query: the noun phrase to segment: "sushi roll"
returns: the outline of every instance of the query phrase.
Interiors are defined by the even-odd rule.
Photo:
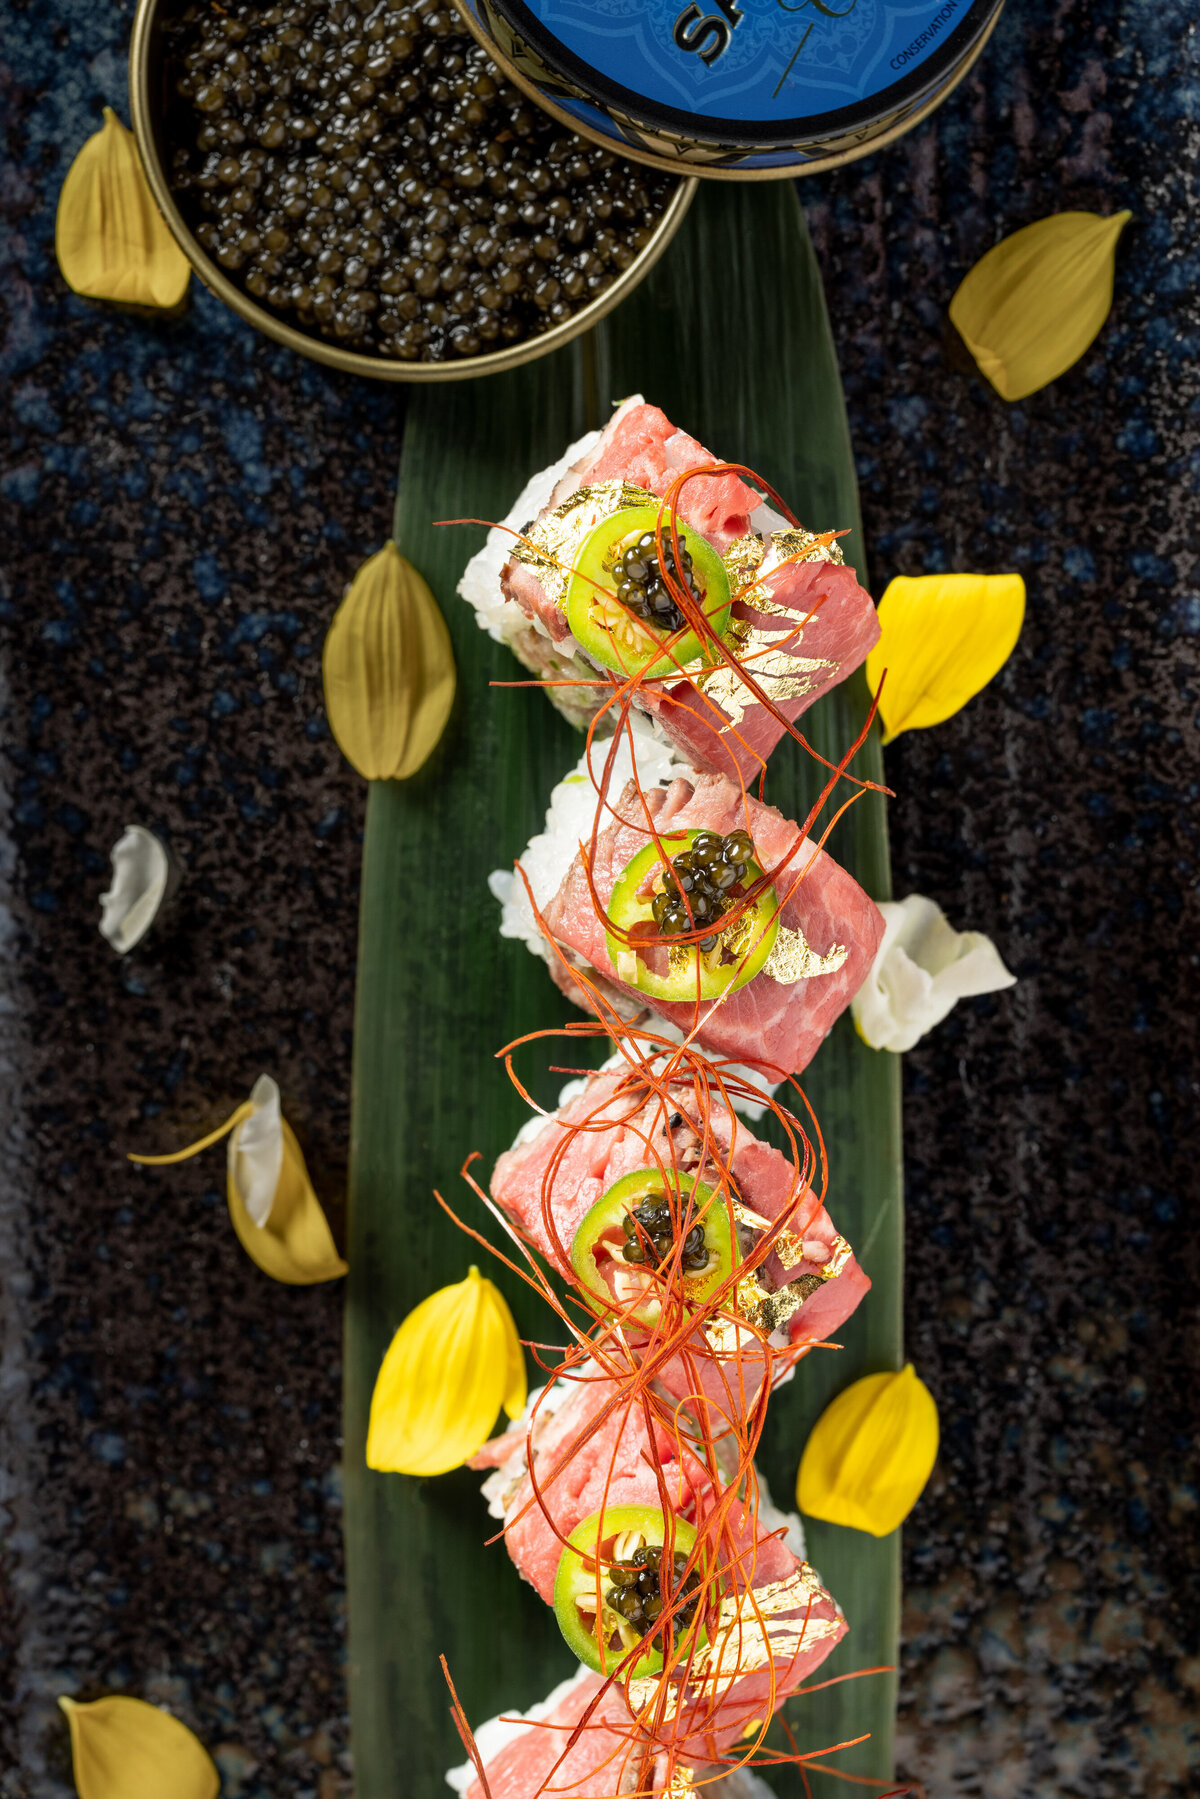
[[[480,626],[509,645],[573,722],[585,725],[607,704],[616,686],[634,679],[633,699],[694,767],[752,782],[791,721],[862,664],[880,635],[875,609],[830,533],[821,538],[794,525],[762,502],[759,492],[638,395],[620,406],[606,428],[573,444],[562,460],[530,481],[507,518],[468,565],[458,591],[474,606]],[[705,623],[702,642],[679,603],[685,587]],[[663,505],[671,501],[674,536],[664,522]]]
[[[776,809],[756,800],[726,777],[700,773],[672,758],[643,754],[647,734],[635,730],[620,743],[607,774],[609,795],[632,762],[637,773],[602,810],[609,820],[593,839],[597,789],[580,768],[554,791],[546,827],[517,862],[524,875],[493,874],[490,885],[502,904],[501,934],[521,937],[547,964],[564,993],[587,1010],[599,1002],[626,1021],[648,1008],[709,1052],[759,1070],[765,1087],[803,1069],[869,974],[885,926],[880,910],[852,877]]]
[[[710,1482],[697,1482],[682,1508],[664,1507],[661,1491],[636,1504],[601,1480],[602,1505],[570,1528],[564,1548],[559,1532],[568,1514],[560,1508],[542,1531],[548,1564],[556,1566],[553,1587],[543,1575],[538,1590],[551,1599],[564,1639],[593,1677],[556,1691],[579,1706],[563,1718],[579,1724],[588,1705],[599,1699],[600,1708],[585,1728],[609,1754],[623,1755],[620,1702],[629,1706],[626,1737],[641,1738],[641,1754],[666,1752],[690,1766],[705,1765],[743,1739],[818,1667],[847,1630],[844,1617],[813,1571],[788,1541],[789,1526],[762,1492],[752,1509]],[[607,1402],[603,1382],[581,1381],[562,1404],[549,1454],[561,1456],[563,1417],[567,1414],[578,1450],[565,1465],[572,1469],[595,1459],[590,1421]],[[511,1444],[511,1453],[496,1469],[516,1510],[533,1491],[517,1428],[497,1440],[497,1454]],[[514,1738],[497,1761],[504,1772],[521,1764]],[[671,1643],[671,1676],[665,1698],[659,1691],[668,1637]],[[549,1460],[545,1440],[533,1453],[539,1465]],[[667,1555],[674,1561],[670,1583],[662,1574]],[[636,1728],[654,1718],[653,1736]]]
[[[662,1252],[656,1266],[673,1265],[671,1231],[693,1216],[679,1269],[686,1296],[699,1306],[730,1278],[733,1256],[743,1262],[765,1230],[784,1220],[776,1245],[750,1278],[769,1329],[788,1321],[792,1342],[820,1342],[834,1335],[869,1290],[869,1281],[816,1193],[786,1156],[754,1136],[710,1090],[702,1119],[695,1086],[685,1081],[672,1085],[668,1101],[622,1059],[618,1066],[584,1080],[551,1117],[538,1119],[498,1160],[491,1181],[491,1195],[529,1242],[601,1310],[621,1310],[628,1324],[652,1327],[659,1316],[654,1267],[649,1265],[648,1242]],[[668,1185],[676,1195],[674,1206],[664,1203]],[[748,1304],[743,1282],[738,1288],[739,1304]]]

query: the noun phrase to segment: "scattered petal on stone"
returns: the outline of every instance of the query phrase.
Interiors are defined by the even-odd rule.
[[[979,932],[956,932],[935,902],[916,893],[899,902],[880,902],[886,929],[869,974],[850,1006],[860,1036],[872,1048],[899,1052],[911,1049],[919,1039],[945,1018],[959,999],[1007,989],[1016,983],[989,937]]]
[[[170,1714],[139,1699],[117,1694],[84,1705],[64,1696],[58,1700],[69,1723],[75,1783],[80,1799],[216,1799],[220,1784],[216,1766],[194,1734]]]
[[[131,1154],[129,1159],[142,1165],[163,1166],[186,1160],[228,1135],[227,1199],[231,1220],[242,1247],[262,1270],[283,1283],[305,1285],[338,1278],[347,1272],[312,1184],[297,1140],[282,1114],[279,1089],[273,1078],[261,1076],[248,1099],[220,1127],[186,1148],[160,1157]]]
[[[257,1265],[277,1280],[290,1284],[311,1284],[345,1275],[348,1266],[338,1255],[325,1215],[313,1188],[299,1144],[281,1112],[278,1086],[270,1077],[261,1076],[251,1093],[252,1113],[235,1127],[229,1141],[227,1191],[230,1214],[239,1240]],[[268,1183],[274,1171],[278,1174],[273,1190]]]
[[[905,730],[931,727],[953,716],[997,674],[1015,647],[1025,615],[1025,586],[1021,576],[1013,573],[993,575],[951,574],[893,578],[878,605],[881,638],[867,658],[867,680],[875,692],[886,672],[879,705],[886,743]]]
[[[112,885],[101,897],[100,931],[119,954],[127,954],[145,936],[163,903],[170,875],[170,861],[164,846],[150,831],[141,826],[133,825],[127,828],[110,853],[112,868]]]
[[[439,741],[449,716],[456,687],[455,663],[446,624],[428,585],[390,541],[359,568],[333,620],[325,642],[323,668],[326,707],[332,732],[345,758],[367,779],[405,779],[417,772]]]
[[[417,1306],[399,1327],[381,1365],[371,1404],[366,1452],[367,1465],[375,1470],[425,1476],[447,1472],[465,1462],[488,1437],[502,1408],[511,1419],[519,1416],[528,1396],[524,1356],[508,1304],[494,1284],[472,1266],[465,1280],[436,1291]]]
[[[1005,400],[1018,401],[1053,381],[1082,357],[1100,331],[1112,306],[1116,243],[1131,214],[1126,210],[1109,217],[1071,210],[1045,218],[1010,235],[987,252],[962,281],[950,305],[950,317],[985,376]]]
[[[882,1537],[890,1534],[908,1516],[928,1481],[937,1457],[939,1434],[937,1405],[909,1363],[901,1372],[871,1375],[854,1383],[835,1398],[819,1418],[805,1446],[798,1473],[796,1495],[802,1513]]]
[[[56,256],[65,281],[77,292],[89,298],[167,311],[178,309],[186,296],[191,267],[155,204],[133,136],[109,107],[104,107],[104,127],[87,141],[71,165],[60,195],[56,221]]]

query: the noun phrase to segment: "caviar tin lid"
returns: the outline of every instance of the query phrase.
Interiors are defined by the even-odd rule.
[[[781,175],[844,161],[887,142],[933,109],[970,67],[993,28],[1003,0],[689,0],[457,0],[460,10],[506,70],[563,122],[642,160],[700,174]]]

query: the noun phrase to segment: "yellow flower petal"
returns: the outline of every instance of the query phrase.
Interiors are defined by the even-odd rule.
[[[222,1125],[187,1147],[158,1157],[130,1153],[128,1159],[142,1166],[167,1166],[189,1159],[228,1135],[227,1199],[231,1221],[242,1245],[260,1269],[283,1283],[305,1285],[337,1278],[349,1271],[337,1250],[322,1208],[311,1183],[302,1152],[289,1125],[278,1112],[278,1087],[270,1077],[262,1076],[250,1096]],[[259,1124],[268,1118],[270,1129],[256,1147],[254,1167],[247,1166],[250,1158],[243,1154],[243,1132],[252,1119]]]
[[[334,737],[347,760],[367,779],[405,779],[415,773],[431,754],[446,726],[457,685],[453,654],[445,622],[428,585],[390,542],[361,566],[333,620],[325,642],[323,668],[326,708]]]
[[[466,1461],[489,1436],[502,1406],[511,1418],[523,1409],[526,1391],[524,1357],[508,1305],[496,1287],[472,1266],[465,1281],[439,1289],[419,1304],[400,1325],[383,1360],[372,1397],[366,1451],[367,1465],[373,1469],[423,1476],[445,1473]]]
[[[512,1419],[519,1417],[526,1405],[528,1394],[527,1375],[523,1350],[508,1308],[502,1296],[497,1291],[496,1296],[501,1308],[505,1327],[506,1355],[506,1375],[503,1408],[507,1416]]]
[[[69,1722],[75,1783],[81,1799],[216,1799],[220,1783],[216,1766],[194,1734],[170,1714],[143,1701],[118,1694],[83,1705],[63,1696],[58,1701]]]
[[[879,604],[880,639],[866,660],[867,679],[874,692],[887,671],[879,708],[886,743],[904,730],[931,727],[954,715],[996,675],[1016,645],[1024,618],[1026,589],[1020,575],[947,574],[893,578]]]
[[[901,1372],[876,1374],[856,1381],[833,1400],[817,1422],[804,1449],[797,1477],[796,1498],[801,1511],[812,1517],[848,1526],[882,1537],[898,1527],[916,1504],[936,1461],[939,1436],[937,1408],[931,1395],[909,1363]]]
[[[280,1175],[265,1224],[259,1227],[249,1215],[235,1177],[237,1132],[230,1138],[227,1195],[229,1213],[238,1239],[255,1264],[274,1279],[287,1284],[306,1285],[339,1278],[349,1271],[346,1262],[339,1256],[326,1217],[313,1188],[299,1144],[286,1120],[281,1120],[283,1151]]]
[[[1116,243],[1131,215],[1127,210],[1110,217],[1072,210],[1045,218],[1005,238],[984,255],[963,280],[950,304],[950,317],[989,382],[1008,401],[1020,400],[1058,378],[1084,354],[1103,326],[1112,304]]]
[[[87,141],[73,162],[63,186],[56,215],[56,255],[62,275],[74,291],[91,298],[169,311],[182,305],[190,277],[190,265],[157,208],[143,170],[135,139],[110,108],[104,107],[104,127]]]

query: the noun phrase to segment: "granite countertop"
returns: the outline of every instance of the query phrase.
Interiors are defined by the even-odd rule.
[[[896,572],[1017,567],[1029,585],[1028,619],[1013,661],[963,716],[888,752],[896,890],[932,894],[959,924],[989,931],[1020,980],[1012,994],[967,1004],[905,1060],[909,1352],[941,1406],[944,1445],[933,1483],[906,1530],[901,1765],[931,1799],[1184,1794],[1198,1779],[1195,1183],[1197,754],[1196,424],[1195,29],[1169,10],[1108,0],[1010,1],[982,64],[934,118],[887,152],[803,185],[842,358],[876,591]],[[3,174],[6,408],[4,662],[2,1338],[0,1796],[57,1799],[72,1789],[55,1695],[121,1687],[172,1705],[214,1750],[229,1799],[332,1799],[351,1793],[339,1497],[341,1288],[271,1288],[251,1270],[225,1221],[220,1153],[152,1190],[121,1159],[164,1112],[185,1131],[268,1069],[279,1078],[323,1195],[344,1184],[355,924],[364,791],[331,744],[320,699],[320,642],[341,586],[389,531],[403,394],[339,377],[267,344],[199,289],[180,323],[149,324],[98,311],[66,292],[53,264],[53,211],[65,168],[109,101],[124,112],[130,4],[13,0],[2,54],[10,157]],[[1000,234],[1068,207],[1135,212],[1120,246],[1115,313],[1086,361],[1048,390],[1008,407],[973,373],[945,320],[959,278]],[[136,957],[117,960],[95,930],[110,845],[131,820],[159,830],[188,871],[174,914]]]

